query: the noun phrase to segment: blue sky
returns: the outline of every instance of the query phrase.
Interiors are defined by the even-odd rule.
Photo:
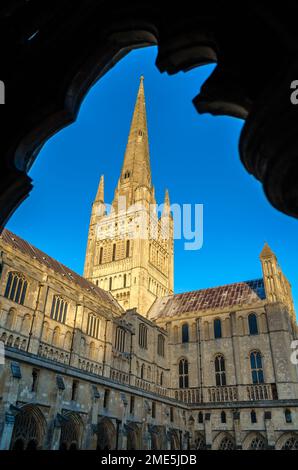
[[[156,48],[147,48],[132,52],[118,64],[92,88],[82,104],[77,121],[54,136],[45,144],[31,170],[30,175],[33,179],[34,188],[29,197],[19,208],[7,224],[8,228],[76,271],[82,274],[84,260],[91,204],[95,195],[100,175],[105,174],[105,197],[107,202],[111,202],[122,163],[140,76],[145,75],[144,85],[146,97],[152,173],[158,202],[163,202],[165,188],[169,189],[171,203],[204,203],[204,245],[199,251],[184,251],[184,241],[175,241],[175,291],[180,292],[258,278],[262,275],[259,254],[266,240],[277,255],[282,268],[292,284],[295,302],[298,306],[297,250],[298,230],[297,221],[278,212],[267,202],[260,183],[247,173],[240,161],[238,153],[238,140],[243,122],[233,118],[198,115],[191,101],[198,93],[203,82],[210,74],[213,67],[208,66],[172,76],[160,74],[155,66]]]

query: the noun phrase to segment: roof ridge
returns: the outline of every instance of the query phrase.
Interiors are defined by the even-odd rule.
[[[0,238],[5,242],[9,243],[10,240],[15,241],[13,240],[19,241],[20,244],[25,243],[30,251],[35,254],[35,257],[37,261],[56,272],[58,274],[67,275],[67,279],[77,284],[84,283],[87,288],[89,285],[89,290],[96,292],[101,296],[103,300],[111,301],[112,299],[114,305],[117,305],[122,311],[122,308],[115,298],[111,294],[90,281],[67,266],[58,260],[43,251],[9,230],[5,228],[1,233]],[[19,246],[16,248],[26,254],[26,251]],[[57,264],[60,268],[60,273],[53,265]],[[46,262],[42,263],[41,259],[45,261],[48,260],[50,264]],[[32,257],[32,253],[28,255]],[[4,239],[6,235],[7,239]]]

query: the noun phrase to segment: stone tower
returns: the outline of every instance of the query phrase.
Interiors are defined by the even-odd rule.
[[[264,284],[266,295],[267,300],[268,298],[269,303],[282,302],[287,306],[289,313],[293,318],[295,315],[293,301],[292,297],[291,286],[288,280],[282,271],[280,267],[276,256],[267,243],[265,243],[262,251],[260,257],[263,273]]]
[[[96,197],[92,206],[84,271],[84,276],[100,287],[111,292],[125,309],[136,308],[138,312],[145,316],[156,298],[173,293],[173,222],[168,191],[166,191],[164,203],[157,207],[153,184],[152,186],[143,77],[141,77],[122,168],[109,213],[104,202],[104,181],[101,177]]]

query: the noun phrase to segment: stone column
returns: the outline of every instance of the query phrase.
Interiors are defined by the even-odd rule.
[[[211,415],[210,413],[206,413],[205,415],[205,419],[204,423],[205,427],[205,431],[206,447],[207,449],[211,449],[212,447],[212,440],[213,442],[212,435],[212,430],[211,419]]]

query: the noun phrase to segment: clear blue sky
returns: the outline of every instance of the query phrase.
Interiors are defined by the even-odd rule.
[[[169,188],[171,203],[204,203],[204,247],[198,251],[184,251],[182,241],[175,241],[175,291],[180,292],[261,277],[259,254],[266,240],[275,252],[284,271],[292,284],[294,297],[298,306],[297,250],[298,230],[297,221],[280,213],[270,206],[263,193],[260,183],[247,173],[239,160],[238,151],[238,138],[243,122],[234,118],[199,115],[192,104],[192,98],[198,93],[203,82],[212,72],[211,66],[172,76],[160,74],[155,66],[156,48],[147,48],[130,53],[93,87],[83,102],[77,121],[54,136],[46,143],[31,170],[34,186],[30,196],[20,207],[8,223],[8,228],[76,271],[82,274],[91,204],[95,195],[100,175],[105,174],[105,193],[107,202],[111,202],[121,167],[140,76],[144,74],[150,144],[152,174],[158,202],[163,202],[165,188]]]

